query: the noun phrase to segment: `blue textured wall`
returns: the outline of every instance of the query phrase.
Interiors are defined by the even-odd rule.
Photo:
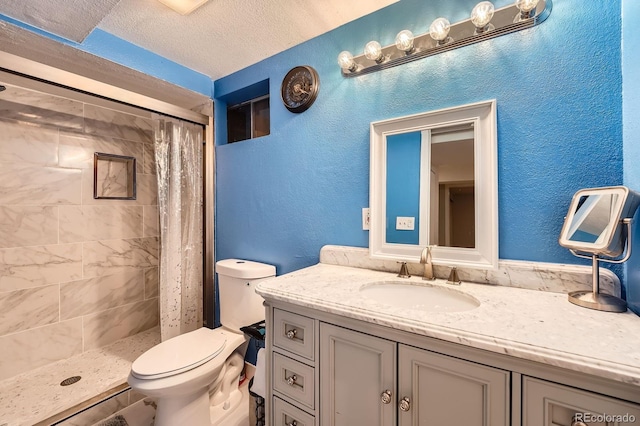
[[[622,37],[623,54],[622,58],[623,96],[624,182],[628,187],[640,192],[640,79],[640,32],[637,25],[637,18],[640,14],[640,3],[636,0],[623,0],[622,13],[622,24],[623,28]],[[635,214],[634,233],[635,249],[631,258],[626,264],[626,276],[627,298],[630,308],[640,315],[640,251],[637,244],[640,240],[640,214]]]
[[[392,43],[397,31],[407,28],[422,34],[434,18],[446,15],[452,22],[466,18],[477,0],[404,0],[215,82],[214,91],[216,97],[268,78],[271,92],[271,136],[217,147],[217,258],[240,257],[276,264],[278,275],[317,263],[319,250],[325,243],[368,247],[368,231],[361,231],[361,208],[368,206],[369,164],[369,123],[373,121],[495,98],[498,106],[499,224],[501,258],[564,263],[581,263],[556,242],[572,195],[580,188],[623,183],[622,154],[622,90],[620,37],[621,27],[621,1],[589,2],[574,0],[556,0],[550,18],[538,27],[358,78],[342,78],[335,59],[342,49],[357,54],[369,40],[376,39],[383,45]],[[313,107],[301,114],[288,113],[279,100],[280,81],[290,68],[305,63],[317,69],[321,81],[320,94]],[[215,104],[218,115],[225,113],[220,104]],[[497,8],[511,1],[495,1]]]
[[[82,43],[77,43],[52,34],[1,14],[0,19],[43,36],[94,55],[105,58],[117,63],[169,82],[208,96],[212,96],[212,81],[209,77],[126,41],[99,29],[94,29],[85,39]]]
[[[325,243],[368,247],[368,233],[361,230],[361,208],[368,206],[369,122],[492,98],[498,100],[500,258],[573,263],[578,261],[556,243],[570,197],[579,188],[623,183],[621,24],[621,0],[602,2],[556,0],[550,18],[539,27],[362,77],[343,79],[335,61],[338,52],[345,49],[357,54],[370,39],[389,45],[399,30],[406,28],[422,34],[436,16],[447,16],[452,22],[466,18],[477,0],[405,0],[215,82],[215,97],[221,97],[268,78],[272,97],[271,136],[217,148],[217,258],[242,257],[276,264],[279,275],[317,262],[319,250]],[[0,15],[5,20],[64,43],[204,94],[211,93],[211,81],[203,75],[96,29],[82,44],[72,43]],[[636,0],[624,0],[625,30],[625,106],[624,183],[640,190],[640,173],[632,163],[640,158],[638,139],[639,88],[630,76],[638,74],[638,32],[630,23],[640,6]],[[320,97],[304,114],[290,114],[279,101],[279,85],[287,70],[303,63],[317,68],[321,81]],[[635,256],[627,266],[632,298],[640,298],[640,258]],[[225,109],[224,102],[216,102],[217,123]],[[497,8],[506,5],[510,0],[495,1]],[[595,15],[599,32],[593,31]]]

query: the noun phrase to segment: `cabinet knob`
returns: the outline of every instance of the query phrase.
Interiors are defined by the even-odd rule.
[[[286,379],[286,383],[290,386],[294,386],[296,384],[297,376],[294,374]]]
[[[286,426],[298,426],[297,420],[296,422],[295,420],[291,422],[286,424]]]
[[[400,402],[399,405],[400,409],[405,412],[410,410],[410,401],[408,397],[403,397]]]
[[[297,333],[297,329],[292,329],[286,332],[286,337],[289,339],[294,339],[296,337]]]
[[[385,390],[381,395],[381,402],[384,404],[389,404],[391,401],[392,396],[392,392],[389,390]]]
[[[576,419],[577,416],[575,415],[573,416],[572,417],[572,421],[571,426],[588,426],[587,424],[583,422]]]

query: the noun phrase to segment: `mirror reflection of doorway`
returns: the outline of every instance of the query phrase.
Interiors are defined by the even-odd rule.
[[[475,194],[473,182],[462,183],[462,181],[454,184],[439,184],[439,216],[442,220],[439,221],[438,238],[445,246],[452,247],[471,248],[475,247]]]
[[[432,244],[449,247],[470,248],[476,248],[475,233],[475,147],[473,126],[469,123],[462,125],[458,125],[432,131],[431,146],[431,190],[432,214],[431,225],[433,229],[430,236],[430,240]]]

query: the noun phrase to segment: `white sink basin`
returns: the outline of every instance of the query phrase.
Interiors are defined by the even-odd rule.
[[[479,307],[481,303],[475,298],[458,290],[418,283],[413,284],[404,282],[396,282],[384,281],[382,282],[376,282],[363,286],[360,290],[361,295],[366,298],[374,300],[383,304],[401,308],[411,309],[429,312],[457,312],[470,310]]]

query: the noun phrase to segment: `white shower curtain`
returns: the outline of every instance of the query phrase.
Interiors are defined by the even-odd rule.
[[[203,130],[202,126],[155,114],[155,151],[158,188],[158,206],[160,218],[160,324],[162,341],[201,327],[202,323],[203,276],[202,211],[202,152]]]

